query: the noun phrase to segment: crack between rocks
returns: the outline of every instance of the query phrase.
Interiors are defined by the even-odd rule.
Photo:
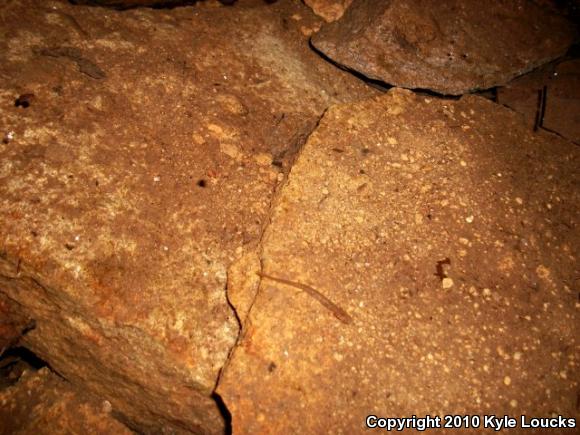
[[[460,99],[464,95],[465,95],[488,90],[492,88],[480,89],[475,89],[471,91],[460,94],[446,94],[425,88],[410,88],[390,84],[382,80],[369,77],[358,71],[341,64],[329,57],[324,53],[315,47],[311,37],[308,43],[310,49],[325,61],[337,68],[350,74],[363,82],[367,85],[380,91],[385,92],[397,87],[410,90],[416,93],[432,97],[456,100]]]
[[[315,47],[312,41],[311,37],[308,42],[308,45],[311,50],[321,58],[333,66],[352,75],[358,79],[362,81],[369,86],[379,90],[385,92],[394,87],[394,86],[387,83],[383,81],[371,78],[367,76],[356,70],[347,67],[330,58],[324,53]]]
[[[212,392],[211,397],[216,403],[226,423],[226,434],[232,434],[231,422],[232,416],[224,400],[217,392],[218,386],[220,385],[223,374],[227,368],[237,347],[241,343],[246,331],[245,325],[252,311],[254,305],[259,295],[263,278],[261,276],[258,281],[257,290],[249,307],[245,319],[242,320],[228,294],[227,283],[226,286],[226,298],[227,302],[235,316],[239,327],[238,335],[234,343],[229,350],[224,363],[220,369]],[[295,163],[302,153],[303,149],[309,138],[318,128],[322,119],[328,111],[328,106],[323,111],[312,128],[305,136],[304,141],[296,145],[296,150],[291,160],[288,165],[288,171],[284,174],[284,178],[272,188],[272,194],[268,206],[268,211],[263,225],[261,229],[259,239],[255,249],[257,253],[260,263],[260,268],[259,272],[263,272],[264,267],[263,260],[263,244],[265,235],[268,228],[272,222],[273,212],[278,202],[282,191],[287,184],[291,173]]]

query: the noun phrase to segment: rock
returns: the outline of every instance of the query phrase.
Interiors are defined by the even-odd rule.
[[[353,0],[304,0],[305,4],[312,8],[313,11],[318,15],[322,17],[325,21],[330,22],[336,21],[342,17],[346,9],[349,7]]]
[[[212,395],[218,374],[238,336],[238,322],[227,301],[225,291],[228,267],[258,243],[275,189],[294,154],[329,105],[368,97],[377,93],[347,73],[341,73],[310,50],[300,26],[318,20],[306,6],[285,1],[253,8],[179,8],[171,10],[134,9],[122,12],[55,2],[40,3],[31,0],[1,4],[0,75],[0,176],[0,292],[15,303],[21,316],[35,320],[37,326],[24,337],[23,343],[73,384],[109,401],[117,413],[142,433],[176,432],[221,433],[226,423]]]
[[[30,319],[16,314],[13,304],[0,293],[0,358],[5,350],[15,345],[19,341],[23,334],[34,327],[34,322]]]
[[[80,434],[92,434],[99,435],[103,434],[126,435],[134,433],[111,416],[110,404],[95,399],[76,389],[54,374],[47,367],[35,372],[25,372],[17,384],[4,390],[0,391],[0,435],[19,434],[55,434],[59,433]]]
[[[522,114],[530,128],[542,127],[548,130],[555,132],[580,145],[580,60],[567,60],[557,64],[551,64],[518,78],[497,90],[497,102],[513,109]],[[544,88],[546,93],[544,115],[540,126],[538,117],[540,114],[539,97]]]
[[[443,94],[457,95],[476,90],[489,88],[503,84],[515,77],[564,54],[573,40],[574,28],[563,18],[553,14],[533,3],[520,0],[512,2],[487,2],[458,0],[442,2],[395,0],[391,1],[361,0],[351,5],[341,20],[324,26],[312,39],[313,45],[331,59],[372,79],[407,88],[428,89]]]
[[[262,273],[261,285],[245,323],[242,337],[220,379],[218,391],[232,415],[233,433],[360,433],[368,416],[483,415],[577,415],[578,316],[576,291],[572,288],[580,244],[577,228],[579,212],[580,151],[577,146],[545,132],[532,134],[516,113],[478,96],[466,96],[459,100],[429,98],[395,88],[385,95],[362,102],[330,107],[303,148],[276,200],[260,251],[261,270],[249,269],[246,274]],[[440,291],[445,274],[455,282],[452,288]],[[519,426],[513,433],[528,433]]]

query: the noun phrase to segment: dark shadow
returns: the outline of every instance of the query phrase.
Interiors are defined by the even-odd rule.
[[[19,380],[24,371],[29,370],[35,371],[45,367],[49,367],[48,363],[47,363],[33,352],[25,347],[17,346],[6,350],[0,357],[0,390],[13,385]]]
[[[225,423],[224,435],[232,435],[232,417],[223,400],[220,395],[214,392],[211,397],[216,403]]]

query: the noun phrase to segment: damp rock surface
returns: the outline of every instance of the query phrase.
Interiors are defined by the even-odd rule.
[[[112,409],[111,404],[105,401],[100,401],[87,395],[80,390],[74,388],[47,368],[43,368],[36,372],[32,371],[25,372],[18,383],[0,392],[0,435],[28,434],[49,435],[53,434],[122,435],[129,435],[135,433],[111,416]]]
[[[353,3],[340,20],[325,26],[312,40],[314,46],[333,61],[368,77],[396,86],[431,90],[443,94],[459,95],[470,91],[489,88],[503,84],[515,77],[564,54],[574,38],[574,30],[567,20],[529,1],[521,0],[510,2],[482,2],[475,0],[462,0],[435,2],[424,0],[362,0]]]
[[[160,433],[161,429],[175,432],[222,433],[225,421],[211,395],[219,372],[238,335],[238,323],[225,297],[226,275],[231,263],[258,242],[274,188],[295,153],[328,105],[369,97],[377,93],[346,73],[338,72],[309,49],[303,27],[319,21],[305,5],[284,1],[252,8],[202,7],[167,10],[135,9],[121,12],[54,1],[41,3],[30,1],[1,3],[0,53],[0,291],[13,302],[13,316],[36,320],[36,327],[25,335],[23,343],[74,384],[110,401],[114,409],[142,432]]]
[[[578,359],[577,339],[579,335],[577,289],[573,288],[579,243],[578,223],[580,152],[577,146],[545,132],[533,134],[517,113],[477,96],[467,96],[457,101],[429,98],[399,88],[367,101],[330,107],[304,146],[276,200],[259,254],[261,270],[249,261],[248,275],[262,273],[255,301],[243,323],[242,337],[223,373],[217,389],[231,413],[234,433],[358,433],[364,429],[366,416],[521,415],[550,417],[553,413],[577,419]],[[513,433],[529,433],[518,425]]]

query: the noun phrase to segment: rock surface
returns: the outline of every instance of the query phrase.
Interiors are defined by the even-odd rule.
[[[274,189],[295,148],[301,145],[326,107],[333,103],[367,97],[377,93],[349,75],[338,71],[310,50],[302,28],[319,21],[306,6],[286,1],[254,8],[180,8],[172,10],[139,9],[120,12],[53,1],[41,3],[30,0],[0,4],[0,275],[0,291],[14,302],[14,316],[36,320],[36,328],[25,336],[24,344],[70,381],[109,401],[115,409],[142,432],[222,432],[224,420],[212,396],[219,371],[238,335],[238,324],[225,296],[226,272],[232,262],[259,241]]]
[[[563,18],[553,14],[529,1],[521,0],[506,2],[483,2],[476,0],[459,0],[440,2],[424,0],[360,0],[350,6],[341,20],[324,26],[312,39],[313,45],[331,59],[370,78],[397,86],[432,90],[438,93],[457,95],[475,90],[488,88],[503,84],[513,78],[565,53],[574,36],[573,27]]]
[[[25,332],[34,327],[34,322],[30,319],[20,316],[16,316],[12,303],[0,293],[0,358],[4,351],[17,344],[17,343]]]
[[[270,278],[262,277],[256,298],[244,323],[243,337],[224,370],[218,390],[233,417],[233,433],[361,433],[367,415],[388,416],[478,414],[579,417],[577,406],[579,352],[576,341],[579,333],[577,289],[573,288],[580,244],[577,219],[579,215],[580,150],[572,144],[546,132],[533,135],[515,112],[477,96],[467,96],[458,101],[427,98],[397,88],[383,96],[359,103],[330,107],[304,146],[277,198],[256,262]],[[247,277],[261,271],[255,265],[245,273]],[[295,281],[293,285],[282,284],[271,277]],[[331,301],[321,301],[312,287]],[[518,426],[513,433],[529,433]]]
[[[546,91],[544,115],[540,126],[557,133],[580,145],[580,58],[562,62],[555,65],[551,64],[516,79],[497,90],[497,102],[511,108],[524,115],[526,121],[531,128],[536,127],[539,108],[539,92],[543,92],[544,86]]]
[[[27,372],[22,376],[17,384],[0,392],[0,435],[31,434],[45,435],[61,434],[128,435],[134,433],[111,416],[111,408],[108,402],[100,402],[73,388],[45,367],[37,372]]]
[[[353,0],[304,0],[304,3],[310,7],[311,7],[314,12],[328,22],[332,22],[337,20],[341,18],[344,14],[345,10],[349,7]]]

